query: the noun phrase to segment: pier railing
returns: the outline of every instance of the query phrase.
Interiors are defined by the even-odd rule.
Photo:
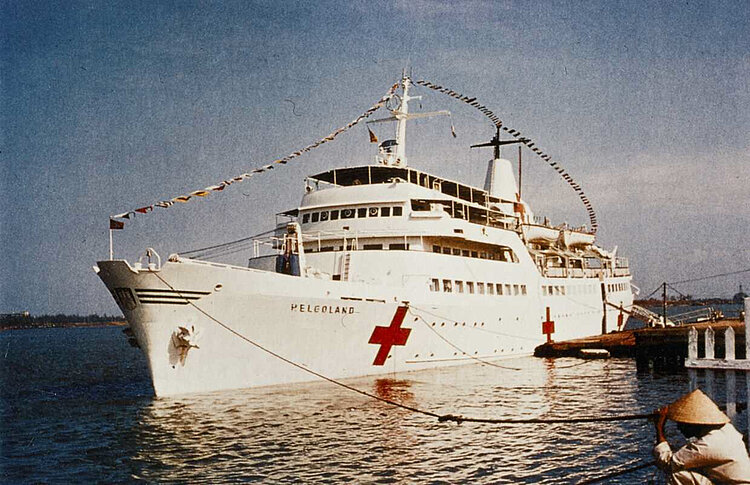
[[[737,413],[737,403],[736,372],[745,372],[747,391],[747,395],[750,396],[750,334],[750,297],[744,299],[745,351],[745,359],[736,359],[735,336],[735,329],[730,326],[724,331],[724,358],[716,358],[717,351],[715,331],[711,327],[707,328],[704,334],[705,352],[704,358],[698,358],[699,334],[694,327],[690,329],[688,337],[688,356],[685,362],[685,366],[688,370],[691,391],[697,388],[697,373],[700,368],[705,372],[705,391],[712,398],[716,400],[714,385],[715,371],[721,371],[725,372],[726,402],[726,414],[733,419]],[[748,433],[750,437],[750,416],[748,420]],[[750,413],[750,407],[746,412]]]

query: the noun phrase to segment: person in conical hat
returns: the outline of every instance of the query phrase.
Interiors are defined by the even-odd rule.
[[[700,390],[696,389],[673,403],[660,409],[655,413],[657,417],[655,421],[657,441],[654,451],[657,466],[668,474],[670,484],[750,484],[750,458],[741,434],[732,425],[728,416],[722,412],[714,402]],[[688,443],[674,453],[665,437],[664,428],[667,419],[675,421],[682,434],[689,439]]]

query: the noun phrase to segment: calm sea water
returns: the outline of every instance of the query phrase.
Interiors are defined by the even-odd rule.
[[[1,418],[0,481],[5,483],[158,482],[213,483],[243,481],[283,482],[448,483],[574,483],[628,463],[651,460],[652,425],[644,421],[607,423],[510,426],[445,423],[381,403],[322,382],[299,385],[217,393],[173,399],[153,399],[144,358],[138,349],[130,348],[120,328],[11,330],[0,334],[0,414]],[[632,360],[616,359],[586,362],[573,359],[545,360],[530,357],[503,362],[521,371],[474,365],[407,374],[394,378],[369,378],[346,381],[361,389],[429,411],[487,417],[574,417],[649,412],[687,392],[687,375],[637,374]],[[653,467],[606,483],[642,483],[654,475]],[[670,436],[678,443],[677,432],[670,427]],[[737,388],[746,388],[740,376]],[[724,392],[720,378],[717,391]]]

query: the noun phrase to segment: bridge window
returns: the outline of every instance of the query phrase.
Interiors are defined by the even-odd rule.
[[[438,245],[433,245],[433,252],[437,253],[441,253],[441,247]]]
[[[357,217],[359,218],[363,218],[367,217],[367,208],[358,208],[357,211]]]
[[[394,244],[389,244],[389,250],[406,250],[410,249],[408,244],[400,243],[392,243]]]
[[[381,250],[383,249],[383,245],[381,244],[364,244],[363,247],[364,250]]]
[[[310,214],[308,213],[304,213],[306,214],[303,214],[302,222],[303,224],[308,223],[310,218]]]
[[[318,222],[320,214],[317,212],[313,212],[311,218],[311,222]]]
[[[402,216],[402,207],[393,207],[392,209],[393,216]]]
[[[368,212],[369,217],[378,217],[379,213],[379,208],[377,207],[370,207],[369,210],[369,214]]]
[[[339,218],[339,210],[331,210],[330,213],[330,219],[333,220],[338,220]]]
[[[461,250],[457,248],[453,248],[452,250],[452,254],[460,256],[461,254]]]
[[[347,208],[348,209],[343,209],[341,212],[341,218],[344,219],[350,219],[355,217],[355,213],[353,209]]]
[[[320,214],[320,222],[327,221],[329,217],[329,212],[327,211],[322,211]]]
[[[447,254],[450,255],[451,253],[451,248],[447,247],[443,247],[443,254]]]
[[[381,210],[381,216],[384,217],[389,217],[390,215],[391,208],[389,207],[382,207]]]

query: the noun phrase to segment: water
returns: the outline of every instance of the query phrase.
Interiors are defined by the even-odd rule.
[[[510,426],[444,423],[358,395],[324,382],[217,393],[173,399],[153,399],[145,361],[139,350],[129,347],[119,328],[11,330],[0,334],[0,412],[1,420],[0,481],[7,483],[32,482],[60,483],[87,482],[172,482],[211,483],[237,481],[292,482],[443,483],[574,483],[624,464],[651,460],[653,426],[645,421],[604,423]],[[414,373],[395,378],[366,378],[346,382],[363,390],[433,412],[488,417],[575,417],[649,412],[685,393],[688,385],[686,375],[637,375],[632,360],[616,359],[585,362],[573,359],[545,360],[530,357],[503,362],[522,371],[475,365]],[[606,483],[641,483],[655,475],[653,467]],[[670,440],[679,443],[675,429],[669,428]],[[744,389],[744,378],[738,376],[737,388]],[[721,378],[716,389],[723,392]]]

